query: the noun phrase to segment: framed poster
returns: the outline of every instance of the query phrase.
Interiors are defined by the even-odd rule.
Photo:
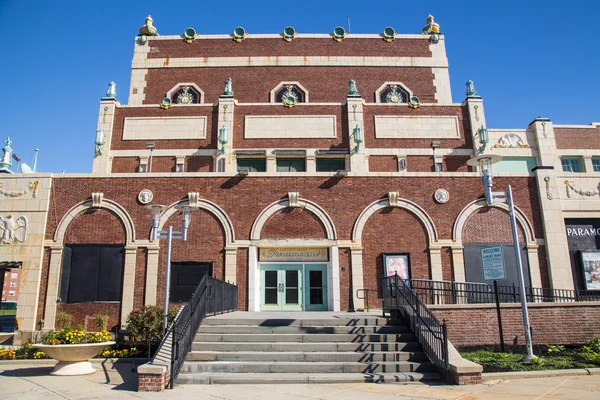
[[[411,278],[410,269],[410,260],[409,253],[383,253],[383,269],[384,277],[394,276],[396,273],[402,280],[407,280]]]
[[[581,252],[582,268],[583,268],[585,287],[586,285],[586,290],[600,290],[600,252]]]
[[[483,279],[487,281],[492,280],[506,280],[506,272],[502,245],[489,247],[481,248],[480,251],[482,261]]]

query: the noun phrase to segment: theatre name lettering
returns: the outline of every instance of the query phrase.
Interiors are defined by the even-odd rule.
[[[260,261],[303,261],[307,262],[314,261],[328,261],[328,253],[326,248],[260,248]]]
[[[567,236],[600,236],[600,228],[573,228],[567,227]]]

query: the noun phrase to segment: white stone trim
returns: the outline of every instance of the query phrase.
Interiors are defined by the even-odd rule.
[[[233,40],[231,34],[197,34],[194,40],[213,40],[217,39],[222,40]],[[344,40],[359,39],[382,39],[380,34],[355,34],[347,33],[347,34]],[[320,34],[298,33],[295,40],[298,40],[303,38],[320,39],[332,39],[331,33]],[[282,39],[281,33],[273,34],[250,34],[248,33],[245,40],[256,39]],[[395,34],[395,42],[404,39],[414,39],[429,40],[429,35],[413,34]],[[180,35],[162,35],[158,36],[147,36],[148,42],[158,40],[175,40],[180,41],[182,40]],[[439,35],[440,40],[444,39],[444,35]]]
[[[132,246],[135,242],[136,233],[132,218],[125,209],[125,208],[116,202],[108,199],[103,199],[102,203],[96,208],[108,210],[120,219],[126,232],[126,238],[125,247]],[[85,211],[92,208],[92,200],[88,199],[73,206],[62,218],[58,224],[53,238],[54,244],[58,244],[62,245],[64,242],[64,236],[68,227],[72,221]]]
[[[203,104],[205,99],[205,94],[203,90],[197,85],[194,83],[178,83],[172,88],[167,92],[165,97],[167,97],[170,99],[177,90],[184,86],[189,86],[194,88],[200,95],[199,103],[196,104]],[[176,104],[179,106],[186,106],[188,105]]]
[[[375,92],[375,104],[385,104],[390,106],[401,105],[407,106],[408,102],[413,95],[413,93],[404,83],[397,81],[387,81],[382,84]],[[407,103],[389,103],[381,102],[380,97],[381,93],[390,85],[395,85],[399,86],[408,93]]]
[[[280,105],[282,104],[276,102],[276,95],[278,91],[282,89],[284,85],[294,85],[296,86],[304,92],[304,102],[302,103],[308,103],[309,101],[309,91],[302,85],[299,82],[295,81],[283,81],[278,84],[275,88],[270,91],[270,103],[278,103],[276,104]]]
[[[463,209],[456,218],[453,228],[452,238],[457,244],[462,246],[462,232],[465,225],[470,216],[478,210],[485,207],[488,207],[485,199],[478,199],[473,201],[463,208]],[[515,206],[515,216],[525,235],[525,240],[528,246],[532,244],[537,246],[534,231],[532,225],[524,213],[519,208]],[[508,213],[508,205],[503,203],[493,204],[493,207],[501,208]]]
[[[253,57],[200,57],[178,58],[152,58],[141,60],[133,60],[131,69],[163,69],[188,67],[201,68],[234,67],[249,67],[268,66],[277,67],[284,65],[288,67],[295,66],[332,66],[396,67],[448,68],[448,61],[436,60],[431,57],[389,57],[375,56],[369,57],[351,56],[255,56]]]
[[[214,203],[208,200],[200,198],[197,204],[198,207],[211,213],[219,220],[225,232],[225,236],[226,240],[225,247],[233,247],[235,240],[235,234],[233,225],[230,219],[223,209]],[[179,211],[175,207],[189,205],[189,201],[187,197],[186,198],[170,205],[166,210],[162,212],[160,216],[158,229],[162,230],[170,217]]]
[[[432,219],[423,208],[413,202],[403,198],[398,198],[397,200],[396,207],[405,209],[411,213],[422,222],[425,227],[428,236],[429,246],[438,241],[438,234]],[[352,233],[352,241],[360,243],[362,242],[362,232],[369,218],[376,212],[391,205],[388,197],[386,197],[375,201],[365,208],[358,217],[354,225]]]
[[[291,206],[288,197],[285,198],[272,203],[263,209],[254,222],[251,231],[250,240],[257,240],[261,239],[262,229],[269,218],[280,211]],[[315,215],[321,222],[326,229],[327,239],[333,240],[337,240],[337,233],[333,221],[324,209],[323,209],[315,203],[302,198],[298,198],[298,207],[303,208]]]

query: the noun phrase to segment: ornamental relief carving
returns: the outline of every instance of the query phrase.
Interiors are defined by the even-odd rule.
[[[12,215],[8,215],[5,217],[0,217],[0,238],[2,244],[13,244],[22,243],[25,241],[27,232],[27,219],[23,216],[19,217],[15,219]]]
[[[503,136],[499,139],[498,143],[493,146],[493,148],[530,148],[530,145],[526,144],[523,140],[518,134],[510,133]]]
[[[30,181],[27,186],[27,189],[23,189],[11,190],[4,188],[4,183],[0,181],[0,194],[1,194],[9,198],[17,199],[20,198],[26,198],[28,193],[32,191],[32,198],[37,198],[39,191],[39,181]]]

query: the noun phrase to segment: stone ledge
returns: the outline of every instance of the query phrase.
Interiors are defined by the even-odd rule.
[[[448,347],[449,367],[447,379],[449,383],[461,385],[474,384],[478,384],[482,383],[482,375],[483,367],[480,365],[463,358],[452,344],[453,343],[448,342]]]

